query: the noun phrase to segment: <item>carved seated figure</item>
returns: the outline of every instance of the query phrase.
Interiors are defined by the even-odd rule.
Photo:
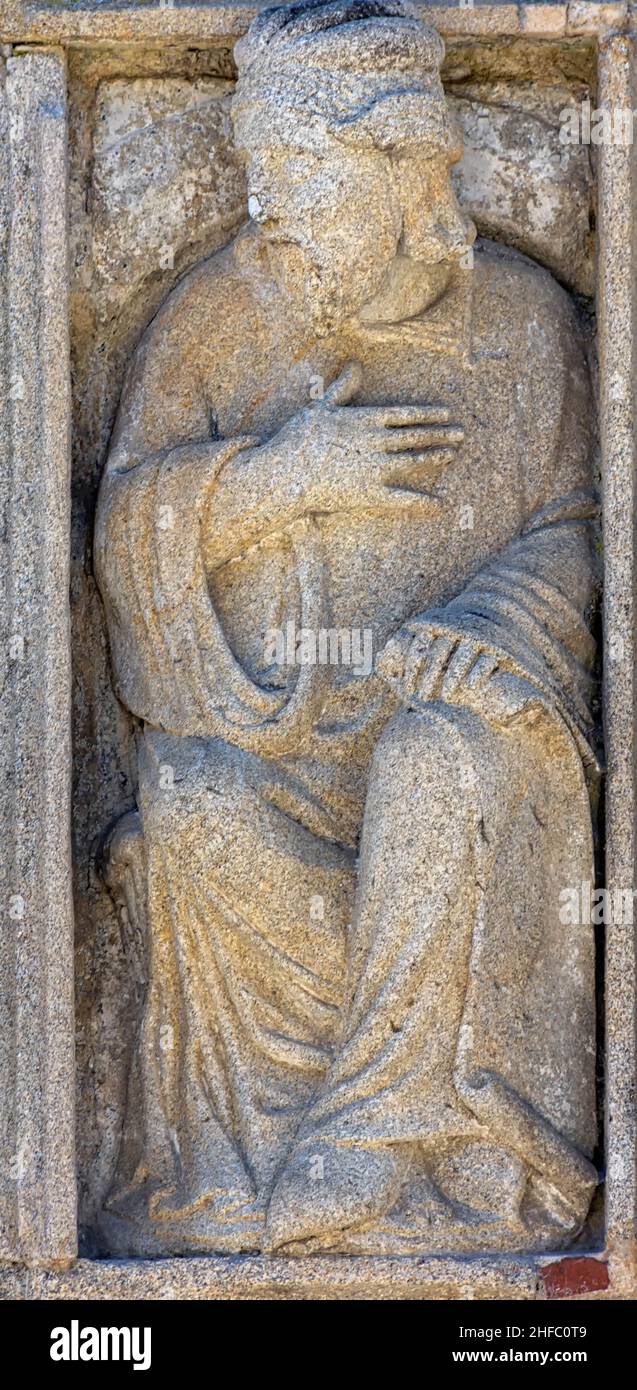
[[[563,924],[560,893],[592,878],[590,692],[594,649],[587,622],[593,599],[590,385],[574,306],[549,274],[516,253],[474,239],[454,197],[449,171],[462,152],[440,86],[441,41],[401,0],[306,0],[261,12],[239,44],[233,129],[247,164],[250,220],[232,244],[187,274],[152,321],[129,368],[101,490],[96,527],[97,574],[107,613],[117,694],[138,722],[138,814],[121,834],[110,872],[134,869],[133,913],[146,924],[149,979],[116,1175],[103,1212],[103,1247],[122,1254],[261,1251],[378,1253],[543,1249],[568,1245],[584,1223],[595,1182],[593,947],[590,927]],[[371,634],[373,670],[323,658],[334,634]],[[285,661],[273,636],[285,634]]]

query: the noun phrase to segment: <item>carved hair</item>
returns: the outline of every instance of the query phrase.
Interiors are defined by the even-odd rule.
[[[460,144],[447,110],[439,73],[445,49],[437,32],[420,21],[414,9],[404,0],[301,0],[295,4],[262,10],[234,50],[240,75],[233,103],[233,118],[239,144],[249,148],[254,143],[289,143],[320,151],[329,136],[362,149],[389,149],[410,143],[428,144],[437,149]]]
[[[444,55],[444,46],[436,31],[424,25],[418,18],[414,7],[405,0],[299,0],[296,4],[273,6],[260,12],[234,50],[241,77],[254,63],[268,56],[283,62],[297,40],[311,40],[303,47],[311,59],[339,60],[335,39],[341,52],[345,51],[348,65],[355,63],[356,71],[370,71],[377,67],[380,47],[384,46],[390,63],[395,66],[400,59],[403,46],[426,69],[438,70]]]

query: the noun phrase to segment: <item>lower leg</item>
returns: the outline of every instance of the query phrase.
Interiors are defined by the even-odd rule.
[[[363,830],[355,914],[351,934],[345,1021],[340,1047],[319,1094],[304,1122],[290,1161],[275,1188],[267,1222],[272,1247],[368,1225],[392,1206],[408,1173],[417,1145],[428,1137],[475,1132],[477,1128],[459,1102],[453,1084],[453,1068],[465,994],[477,894],[474,858],[481,817],[479,780],[474,771],[475,741],[484,757],[490,730],[473,716],[433,706],[422,715],[403,713],[387,728],[374,758]]]

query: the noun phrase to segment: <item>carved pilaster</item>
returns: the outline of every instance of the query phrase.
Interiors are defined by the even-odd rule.
[[[66,203],[67,150],[65,61],[60,51],[22,50],[6,60],[2,95],[3,149],[0,166],[2,189],[2,335],[3,547],[3,706],[2,769],[3,903],[0,963],[3,1211],[0,1257],[49,1267],[69,1262],[76,1249],[73,1123],[73,947],[70,881],[70,655],[68,599],[70,412]]]

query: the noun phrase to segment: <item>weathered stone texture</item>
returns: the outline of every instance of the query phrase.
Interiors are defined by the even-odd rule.
[[[3,572],[6,584],[4,699],[8,729],[3,745],[2,830],[4,840],[2,986],[5,1057],[1,1075],[5,1088],[2,1166],[5,1204],[4,1257],[37,1263],[65,1263],[75,1252],[72,914],[70,898],[70,656],[68,598],[70,399],[68,370],[66,179],[66,71],[62,54],[42,52],[8,58],[3,99],[7,143],[3,165],[8,223],[5,230],[4,389],[6,498]]]
[[[622,889],[637,882],[635,805],[637,797],[635,731],[637,714],[635,684],[635,452],[637,368],[635,357],[637,184],[634,146],[609,145],[601,162],[599,200],[600,230],[599,278],[602,466],[605,579],[603,608],[604,630],[604,724],[607,765],[606,879],[609,889]],[[637,1075],[636,943],[634,922],[620,919],[611,921],[606,931],[605,1004],[606,1032],[605,1115],[608,1168],[606,1188],[606,1234],[616,1288],[626,1294],[637,1289],[637,1197],[635,1084]],[[634,36],[614,36],[600,46],[600,100],[616,108],[637,107],[637,90]]]
[[[118,285],[121,297],[132,296],[154,267],[169,268],[182,259],[184,246],[199,241],[207,245],[233,228],[242,215],[245,201],[243,173],[232,151],[229,115],[230,84],[213,78],[186,80],[166,77],[162,79],[117,80],[100,84],[95,111],[92,194],[93,253],[98,293],[102,297],[109,285]]]
[[[593,943],[590,921],[560,913],[563,888],[593,878],[590,796],[595,784],[590,701],[594,428],[581,328],[565,293],[540,267],[488,244],[471,251],[476,231],[456,200],[449,175],[461,146],[440,85],[441,40],[400,5],[369,15],[339,6],[263,12],[235,51],[240,76],[232,101],[233,135],[246,163],[250,221],[229,246],[188,273],[149,325],[127,373],[95,516],[95,570],[108,620],[115,691],[140,725],[136,830],[111,838],[108,874],[148,951],[148,985],[115,1175],[98,1221],[101,1253],[129,1255],[267,1252],[381,1255],[562,1249],[581,1233],[595,1186]],[[267,645],[272,622],[317,636],[328,627],[369,636],[368,664],[353,673],[347,656],[287,657]]]
[[[518,106],[497,105],[497,89],[487,102],[457,98],[453,103],[464,134],[465,151],[455,179],[460,197],[483,233],[515,246],[554,271],[568,285],[585,294],[592,293],[594,273],[591,219],[593,208],[593,178],[588,147],[561,144],[559,133],[559,112],[553,109],[551,122],[518,99]],[[515,96],[507,90],[506,97]]]
[[[80,1173],[84,1220],[90,1228],[114,1160],[139,992],[113,910],[93,866],[101,851],[96,820],[106,829],[116,815],[133,806],[134,760],[128,728],[111,694],[101,613],[86,557],[86,531],[126,359],[156,307],[187,268],[227,240],[246,213],[243,176],[226,141],[231,68],[225,50],[167,51],[138,48],[78,50],[71,63],[72,191],[75,521],[73,579],[76,674],[76,826],[79,1002],[78,1019]],[[562,170],[558,199],[547,211],[542,202],[557,148],[556,121],[560,104],[586,93],[592,72],[590,53],[520,44],[499,50],[496,45],[451,49],[447,59],[448,90],[470,138],[469,164],[459,177],[460,197],[482,229],[553,265],[569,284],[590,289],[591,243],[589,230],[590,168],[587,152],[576,151]],[[504,205],[494,172],[504,168],[509,191],[524,169],[524,194]],[[544,72],[549,93],[538,96],[533,79]],[[212,158],[207,169],[202,151],[211,139]],[[533,168],[528,167],[529,141],[538,154]],[[567,237],[569,255],[561,255],[562,237]]]
[[[77,1126],[81,1248],[86,1255],[117,1248],[96,1235],[99,1213],[116,1168],[133,1048],[148,983],[147,905],[136,895],[146,858],[136,809],[138,725],[114,695],[103,607],[94,578],[92,531],[95,500],[127,363],[161,304],[197,264],[229,244],[247,218],[247,183],[232,140],[229,111],[236,74],[232,46],[256,11],[251,5],[28,9],[14,0],[0,7],[0,41],[70,42],[67,78],[62,50],[19,51],[0,62],[0,474],[0,612],[2,707],[0,711],[1,828],[8,827],[0,877],[4,908],[0,981],[0,1260],[23,1261],[34,1270],[2,1273],[5,1297],[348,1298],[544,1297],[543,1258],[426,1258],[419,1262],[353,1253],[333,1257],[160,1260],[152,1265],[82,1262],[69,1274],[40,1275],[37,1265],[67,1265],[75,1251],[75,1171],[71,1085],[73,1033],[69,883],[69,671],[65,593],[70,578],[72,604],[74,769],[73,830],[77,989]],[[628,5],[575,4],[418,7],[447,37],[444,84],[466,146],[453,177],[461,205],[483,235],[525,253],[579,297],[579,332],[588,341],[598,269],[604,508],[605,734],[608,757],[607,867],[609,887],[634,883],[634,359],[634,150],[564,145],[558,136],[562,109],[587,97],[637,107],[632,37],[602,37],[597,90],[596,35],[629,24]],[[613,922],[607,928],[606,1192],[599,1193],[577,1245],[607,1251],[587,1288],[625,1293],[635,1286],[635,946],[630,924]],[[242,599],[238,620],[227,574],[211,579],[211,592],[248,666],[264,578],[255,569],[233,580]],[[194,807],[182,793],[170,812],[154,786],[145,808],[177,840]],[[590,1047],[589,941],[580,943],[569,964],[587,977],[576,1026]],[[570,1094],[546,1071],[557,1126],[573,1134]],[[68,443],[72,410],[73,504],[70,569],[68,565]],[[513,854],[501,876],[502,914],[518,888]],[[72,403],[68,383],[66,241],[70,249]],[[67,96],[69,105],[70,222],[64,226]],[[587,1061],[577,1103],[591,1135]],[[201,866],[186,835],[182,860],[196,878]],[[225,330],[236,312],[231,302],[215,322]],[[384,371],[394,371],[395,349],[388,343]],[[154,1253],[172,1253],[173,1244],[159,1240]],[[277,565],[264,555],[267,584]],[[495,246],[485,256],[510,263]],[[394,1231],[382,1249],[395,1252]]]
[[[102,610],[92,577],[90,532],[98,477],[110,433],[126,360],[161,300],[193,262],[224,244],[246,214],[243,178],[228,140],[228,77],[234,70],[228,50],[106,49],[72,53],[69,66],[71,311],[73,386],[73,511],[71,573],[74,667],[74,839],[76,926],[78,1099],[78,1156],[82,1226],[90,1226],[116,1154],[131,1042],[139,1009],[139,983],[123,948],[119,922],[95,866],[100,857],[102,837],[113,818],[132,805],[135,768],[130,722],[113,696]]]

